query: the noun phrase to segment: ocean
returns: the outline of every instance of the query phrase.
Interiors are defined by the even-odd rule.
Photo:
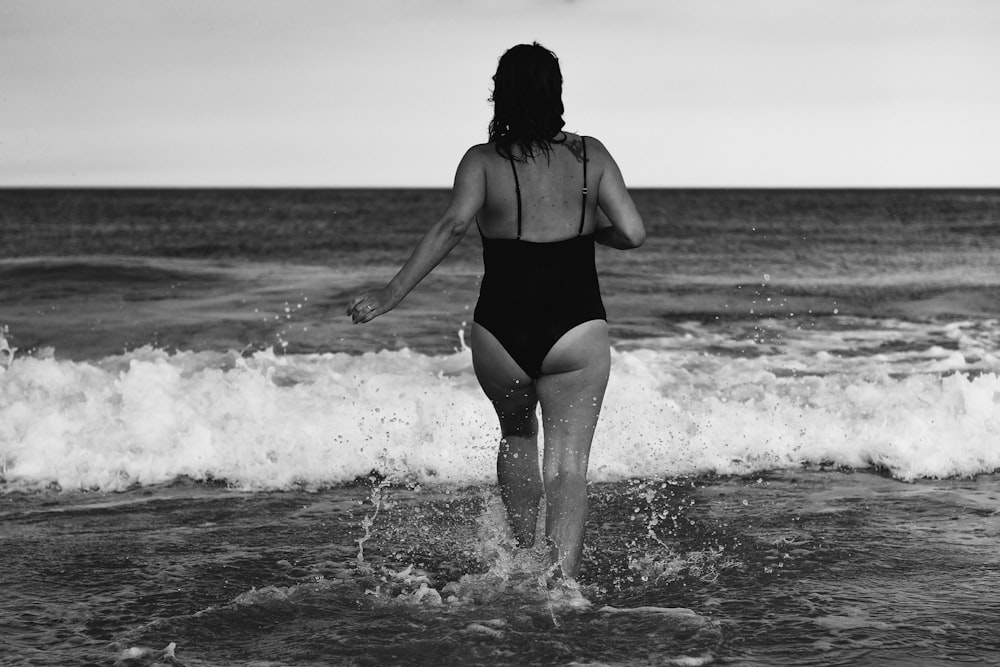
[[[705,665],[899,665],[1000,664],[1000,208],[1000,190],[635,190],[649,240],[629,253],[598,247],[597,261],[612,337],[612,374],[590,461],[591,510],[580,582],[590,607],[566,608],[538,584],[540,554],[512,549],[495,489],[496,419],[474,378],[467,340],[481,275],[481,244],[475,230],[396,310],[368,325],[354,326],[344,314],[349,297],[389,279],[449,199],[446,190],[99,190],[6,189],[0,200],[0,665]]]

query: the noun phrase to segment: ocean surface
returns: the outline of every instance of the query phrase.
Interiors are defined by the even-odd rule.
[[[466,342],[481,275],[481,244],[475,230],[393,313],[359,327],[342,314],[351,295],[389,280],[449,199],[444,190],[5,190],[0,194],[0,665],[529,665],[901,665],[1000,664],[1000,228],[1000,190],[638,190],[633,193],[650,235],[644,247],[627,253],[599,247],[597,261],[612,337],[612,375],[590,461],[591,508],[580,584],[590,606],[567,604],[539,585],[540,555],[512,549],[495,489],[496,419],[476,383]]]

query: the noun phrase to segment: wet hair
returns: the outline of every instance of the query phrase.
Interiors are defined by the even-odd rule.
[[[494,115],[489,127],[489,141],[495,142],[497,153],[506,158],[513,158],[512,148],[516,145],[520,149],[521,157],[513,159],[525,160],[540,150],[548,156],[552,143],[562,143],[554,140],[563,127],[562,78],[558,60],[554,53],[535,42],[513,46],[500,57],[496,73],[493,77],[494,87],[490,100],[494,105]]]

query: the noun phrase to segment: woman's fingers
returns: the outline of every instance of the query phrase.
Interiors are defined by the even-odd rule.
[[[363,294],[362,296],[356,297],[349,302],[346,311],[346,315],[351,315],[353,311],[356,307],[358,303],[360,303],[364,296]]]
[[[365,323],[371,320],[374,316],[375,310],[373,305],[362,302],[355,311],[354,316],[354,323]]]
[[[366,292],[350,302],[347,313],[355,324],[362,323],[366,323],[385,312],[376,295]]]
[[[346,310],[346,314],[356,321],[356,313],[358,310],[359,306],[364,300],[367,294],[365,293],[360,296],[356,297],[350,301],[348,305]]]

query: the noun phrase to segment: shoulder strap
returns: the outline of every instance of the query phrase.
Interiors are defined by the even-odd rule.
[[[583,176],[582,199],[582,205],[580,223],[578,235],[582,235],[585,220],[587,200],[588,191],[587,184],[587,166],[586,145],[585,138],[581,134],[583,161]]]
[[[520,240],[522,228],[522,208],[521,195],[518,177],[512,155],[509,159],[515,183],[515,189],[517,201],[517,229],[516,238]]]

